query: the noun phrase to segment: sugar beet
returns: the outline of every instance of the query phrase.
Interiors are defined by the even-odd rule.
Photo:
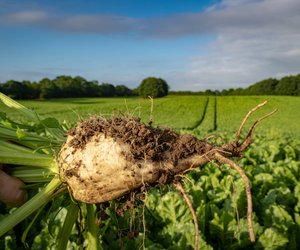
[[[250,114],[265,105],[266,101],[251,110],[244,119],[237,133],[235,141],[220,145],[211,144],[204,140],[200,140],[190,135],[181,135],[169,129],[156,128],[145,124],[136,118],[117,117],[109,119],[97,118],[93,117],[78,124],[78,126],[70,130],[66,141],[57,158],[62,182],[66,183],[74,198],[79,201],[94,204],[112,200],[121,197],[125,194],[142,187],[149,185],[173,183],[183,193],[182,189],[178,183],[178,177],[190,170],[211,161],[216,160],[223,164],[227,164],[238,172],[244,181],[247,198],[247,216],[251,241],[255,241],[252,219],[252,203],[250,187],[250,183],[244,171],[230,158],[242,156],[242,152],[251,144],[254,129],[260,121],[276,111],[271,112],[255,122],[250,129],[246,138],[243,142],[239,142],[241,130]],[[196,249],[197,234],[194,242]],[[196,225],[198,221],[194,220]]]
[[[153,184],[158,182],[163,184],[172,182],[175,175],[209,161],[207,153],[217,147],[210,144],[205,141],[199,140],[190,135],[180,135],[171,130],[167,129],[154,128],[141,123],[139,119],[133,118],[122,118],[102,119],[94,117],[82,122],[75,128],[70,131],[66,142],[59,155],[60,175],[63,182],[67,183],[75,199],[87,203],[98,203],[108,201],[119,197],[130,191],[140,187],[146,184]]]

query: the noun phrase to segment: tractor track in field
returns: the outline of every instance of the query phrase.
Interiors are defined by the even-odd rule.
[[[212,116],[211,121],[211,126],[209,130],[209,132],[212,132],[217,130],[217,98],[215,95],[214,97],[210,96],[212,97],[207,97],[204,108],[203,112],[200,118],[196,123],[195,125],[190,127],[186,127],[185,129],[193,131],[199,129],[199,128],[203,123],[206,118],[207,120],[209,116]],[[212,113],[213,111],[213,115]],[[210,105],[212,106],[209,106]]]
[[[215,95],[214,100],[214,118],[213,127],[213,131],[216,131],[217,129],[217,98]]]
[[[205,118],[207,112],[207,108],[209,103],[210,98],[208,97],[207,97],[204,108],[204,110],[200,118],[195,124],[194,126],[188,127],[183,128],[189,130],[194,130],[202,123]]]

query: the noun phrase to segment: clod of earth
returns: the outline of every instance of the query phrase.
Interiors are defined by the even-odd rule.
[[[250,114],[266,103],[262,103],[250,111],[243,121],[237,133],[235,141],[220,145],[211,144],[204,140],[200,140],[190,135],[180,135],[169,129],[156,128],[143,124],[138,118],[122,118],[102,119],[93,117],[80,123],[77,127],[70,130],[67,139],[58,156],[58,162],[61,180],[66,183],[75,199],[86,203],[99,203],[112,200],[122,196],[127,193],[147,185],[174,183],[183,195],[184,191],[178,183],[179,176],[194,168],[214,160],[218,161],[223,164],[227,164],[236,170],[243,179],[247,196],[248,210],[247,216],[251,241],[255,241],[252,222],[252,201],[249,181],[244,171],[233,161],[228,158],[243,156],[242,152],[250,146],[254,129],[261,120],[271,115],[274,111],[266,115],[254,123],[244,141],[239,143],[241,131]],[[198,241],[195,238],[195,248]]]

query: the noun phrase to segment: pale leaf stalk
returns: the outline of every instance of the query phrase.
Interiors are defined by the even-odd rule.
[[[98,229],[96,223],[96,206],[92,204],[88,204],[86,205],[87,209],[87,226],[88,230],[87,235],[87,241],[88,243],[87,250],[97,250],[101,249],[99,244],[98,235]]]
[[[54,173],[52,172],[48,169],[34,167],[26,166],[20,166],[18,167],[14,166],[10,172],[10,174],[20,179],[24,182],[26,183],[41,182],[50,182],[53,178]]]
[[[58,242],[57,249],[59,250],[63,250],[67,249],[67,246],[69,239],[71,233],[75,222],[78,217],[79,207],[77,203],[71,202],[70,206],[69,206],[65,220],[62,228],[58,237]]]
[[[18,145],[8,142],[4,141],[0,141],[0,163],[5,164],[19,165],[34,166],[39,167],[46,168],[56,173],[57,171],[57,167],[54,160],[53,156],[51,155],[46,154],[37,152],[33,150],[20,145]]]
[[[28,119],[35,122],[39,122],[40,120],[40,119],[35,111],[31,110],[27,108],[21,104],[17,102],[0,92],[0,100],[7,106],[11,108],[13,108],[20,112],[22,114]]]

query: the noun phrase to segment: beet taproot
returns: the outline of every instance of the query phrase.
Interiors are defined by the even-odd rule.
[[[190,135],[180,135],[169,129],[154,128],[144,124],[137,118],[122,118],[102,119],[93,117],[82,122],[75,128],[70,131],[67,139],[59,154],[58,160],[60,168],[60,175],[63,182],[67,183],[75,199],[87,203],[99,203],[111,200],[119,197],[130,191],[140,187],[146,184],[152,184],[158,182],[162,184],[170,183],[175,175],[195,166],[206,162],[209,160],[204,158],[200,160],[199,155],[204,155],[215,147],[205,141],[199,140]]]
[[[60,151],[57,158],[59,169],[60,178],[68,187],[75,200],[87,203],[95,204],[113,200],[144,186],[173,183],[176,188],[182,193],[193,215],[193,209],[179,181],[180,177],[185,173],[199,166],[215,160],[222,164],[226,164],[237,171],[243,180],[247,198],[247,217],[251,242],[255,241],[252,218],[252,201],[249,180],[244,171],[230,158],[242,156],[242,152],[246,150],[251,144],[254,129],[260,121],[273,114],[276,110],[257,120],[250,129],[244,141],[240,142],[241,131],[251,113],[267,103],[263,102],[252,109],[245,117],[237,133],[235,141],[219,145],[214,145],[205,140],[200,140],[190,135],[181,135],[170,129],[155,128],[141,122],[139,118],[129,117],[116,117],[107,119],[92,117],[80,123],[74,128],[69,131],[66,141]],[[197,247],[197,236],[195,234],[195,250]],[[195,228],[198,223],[194,218]]]

